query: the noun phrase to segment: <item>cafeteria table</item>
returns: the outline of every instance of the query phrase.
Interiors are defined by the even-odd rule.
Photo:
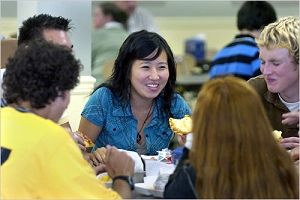
[[[179,85],[187,86],[188,85],[201,85],[207,81],[209,80],[209,75],[208,73],[204,73],[202,74],[196,74],[198,75],[190,74],[182,74],[177,76],[176,84]]]

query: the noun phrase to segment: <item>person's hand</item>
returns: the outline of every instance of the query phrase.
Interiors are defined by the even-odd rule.
[[[91,153],[85,151],[81,152],[83,153],[83,156],[86,161],[93,167],[95,166],[93,162],[90,158]]]
[[[299,160],[298,160],[294,162],[295,166],[299,168]]]
[[[299,146],[296,147],[292,149],[291,149],[290,153],[293,159],[295,160],[299,160]]]
[[[297,123],[299,128],[299,111],[297,111],[295,112],[284,113],[282,116],[283,118],[282,122],[283,124],[287,124],[291,125]],[[285,148],[293,149],[294,148],[298,146],[299,146],[299,137],[290,137],[288,138],[283,138],[280,144]],[[299,132],[298,133],[299,135]]]
[[[186,142],[186,135],[179,135],[177,134],[178,141],[181,146],[184,146]]]
[[[84,144],[84,140],[83,136],[82,136],[75,132],[72,132],[70,128],[66,127],[63,127],[71,136],[75,142],[79,147],[82,151],[86,151],[86,148]]]
[[[128,156],[126,152],[122,151],[120,151],[115,147],[113,147],[109,145],[107,145],[106,148],[106,169],[110,177],[113,178],[116,176],[122,175],[123,176],[128,176],[132,177],[134,173],[134,169],[135,163],[133,159],[129,156]]]
[[[106,169],[109,176],[113,179],[117,176],[126,176],[133,177],[134,171],[135,162],[134,161],[127,153],[123,151],[119,151],[116,147],[112,147],[108,144],[106,147]],[[113,181],[112,188],[114,190],[124,199],[132,199],[132,192],[130,187],[128,183],[119,179],[115,181]]]
[[[283,138],[280,143],[281,146],[287,149],[292,149],[298,146],[299,146],[299,137],[290,137],[288,138]]]
[[[79,148],[83,151],[86,151],[86,148],[84,144],[84,140],[83,136],[75,132],[72,132],[73,137],[74,141],[78,144]]]
[[[299,127],[299,111],[294,112],[285,113],[281,116],[283,117],[282,123],[284,124],[288,124],[291,125],[297,123],[298,127]],[[299,146],[299,138],[297,137],[289,137],[291,138],[286,138],[282,139],[281,143],[281,147],[282,146],[286,148],[292,149],[298,146]],[[299,131],[298,134],[299,136]]]
[[[100,164],[105,164],[106,162],[106,148],[104,147],[100,147],[102,148],[98,148],[88,156],[91,158],[89,158],[93,163],[96,166]]]
[[[292,149],[291,148],[290,154],[294,160],[296,162],[294,162],[297,167],[299,167],[299,146],[296,147]]]
[[[97,166],[93,166],[93,168],[95,172],[96,176],[97,175],[101,173],[106,172],[106,165],[102,164],[101,164]]]
[[[284,124],[288,124],[291,125],[297,123],[298,123],[298,127],[299,125],[299,111],[294,112],[285,113],[281,116],[283,117],[282,123]]]
[[[105,164],[101,164],[95,165],[93,161],[90,158],[92,154],[93,153],[83,152],[83,156],[84,158],[90,165],[93,169],[96,175],[100,174],[101,173],[106,172],[106,166]]]

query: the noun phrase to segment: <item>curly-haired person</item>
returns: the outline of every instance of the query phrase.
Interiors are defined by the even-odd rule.
[[[75,59],[70,50],[64,46],[58,45],[41,40],[36,40],[19,46],[14,56],[9,59],[3,81],[4,93],[8,105],[1,109],[1,198],[8,199],[26,198],[31,199],[55,199],[59,198],[84,199],[132,198],[130,184],[120,178],[133,176],[134,162],[125,152],[118,151],[115,147],[107,146],[107,157],[106,170],[110,176],[114,178],[113,189],[107,189],[101,180],[95,178],[95,172],[82,155],[78,147],[68,132],[57,123],[70,101],[70,90],[74,88],[79,81],[79,73],[82,65],[79,60]],[[122,175],[119,179],[116,175]]]

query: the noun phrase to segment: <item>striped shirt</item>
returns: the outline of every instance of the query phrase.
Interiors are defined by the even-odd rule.
[[[226,74],[231,74],[247,80],[252,77],[254,77],[261,74],[260,69],[259,49],[253,37],[249,35],[237,35],[233,41],[226,46],[216,54],[212,61],[212,65],[210,71],[210,78]]]

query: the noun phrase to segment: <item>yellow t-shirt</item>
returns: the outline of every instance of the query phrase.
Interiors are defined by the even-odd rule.
[[[100,180],[97,180],[93,170],[86,160],[84,159],[80,150],[69,134],[59,125],[49,120],[40,117],[32,113],[25,112],[20,112],[10,107],[1,108],[1,159],[3,159],[1,165],[1,199],[8,198],[12,199],[21,198],[33,199],[34,198],[42,198],[55,199],[59,198],[80,199],[100,198],[104,199],[113,198],[121,198],[116,192],[111,189],[106,187]]]

